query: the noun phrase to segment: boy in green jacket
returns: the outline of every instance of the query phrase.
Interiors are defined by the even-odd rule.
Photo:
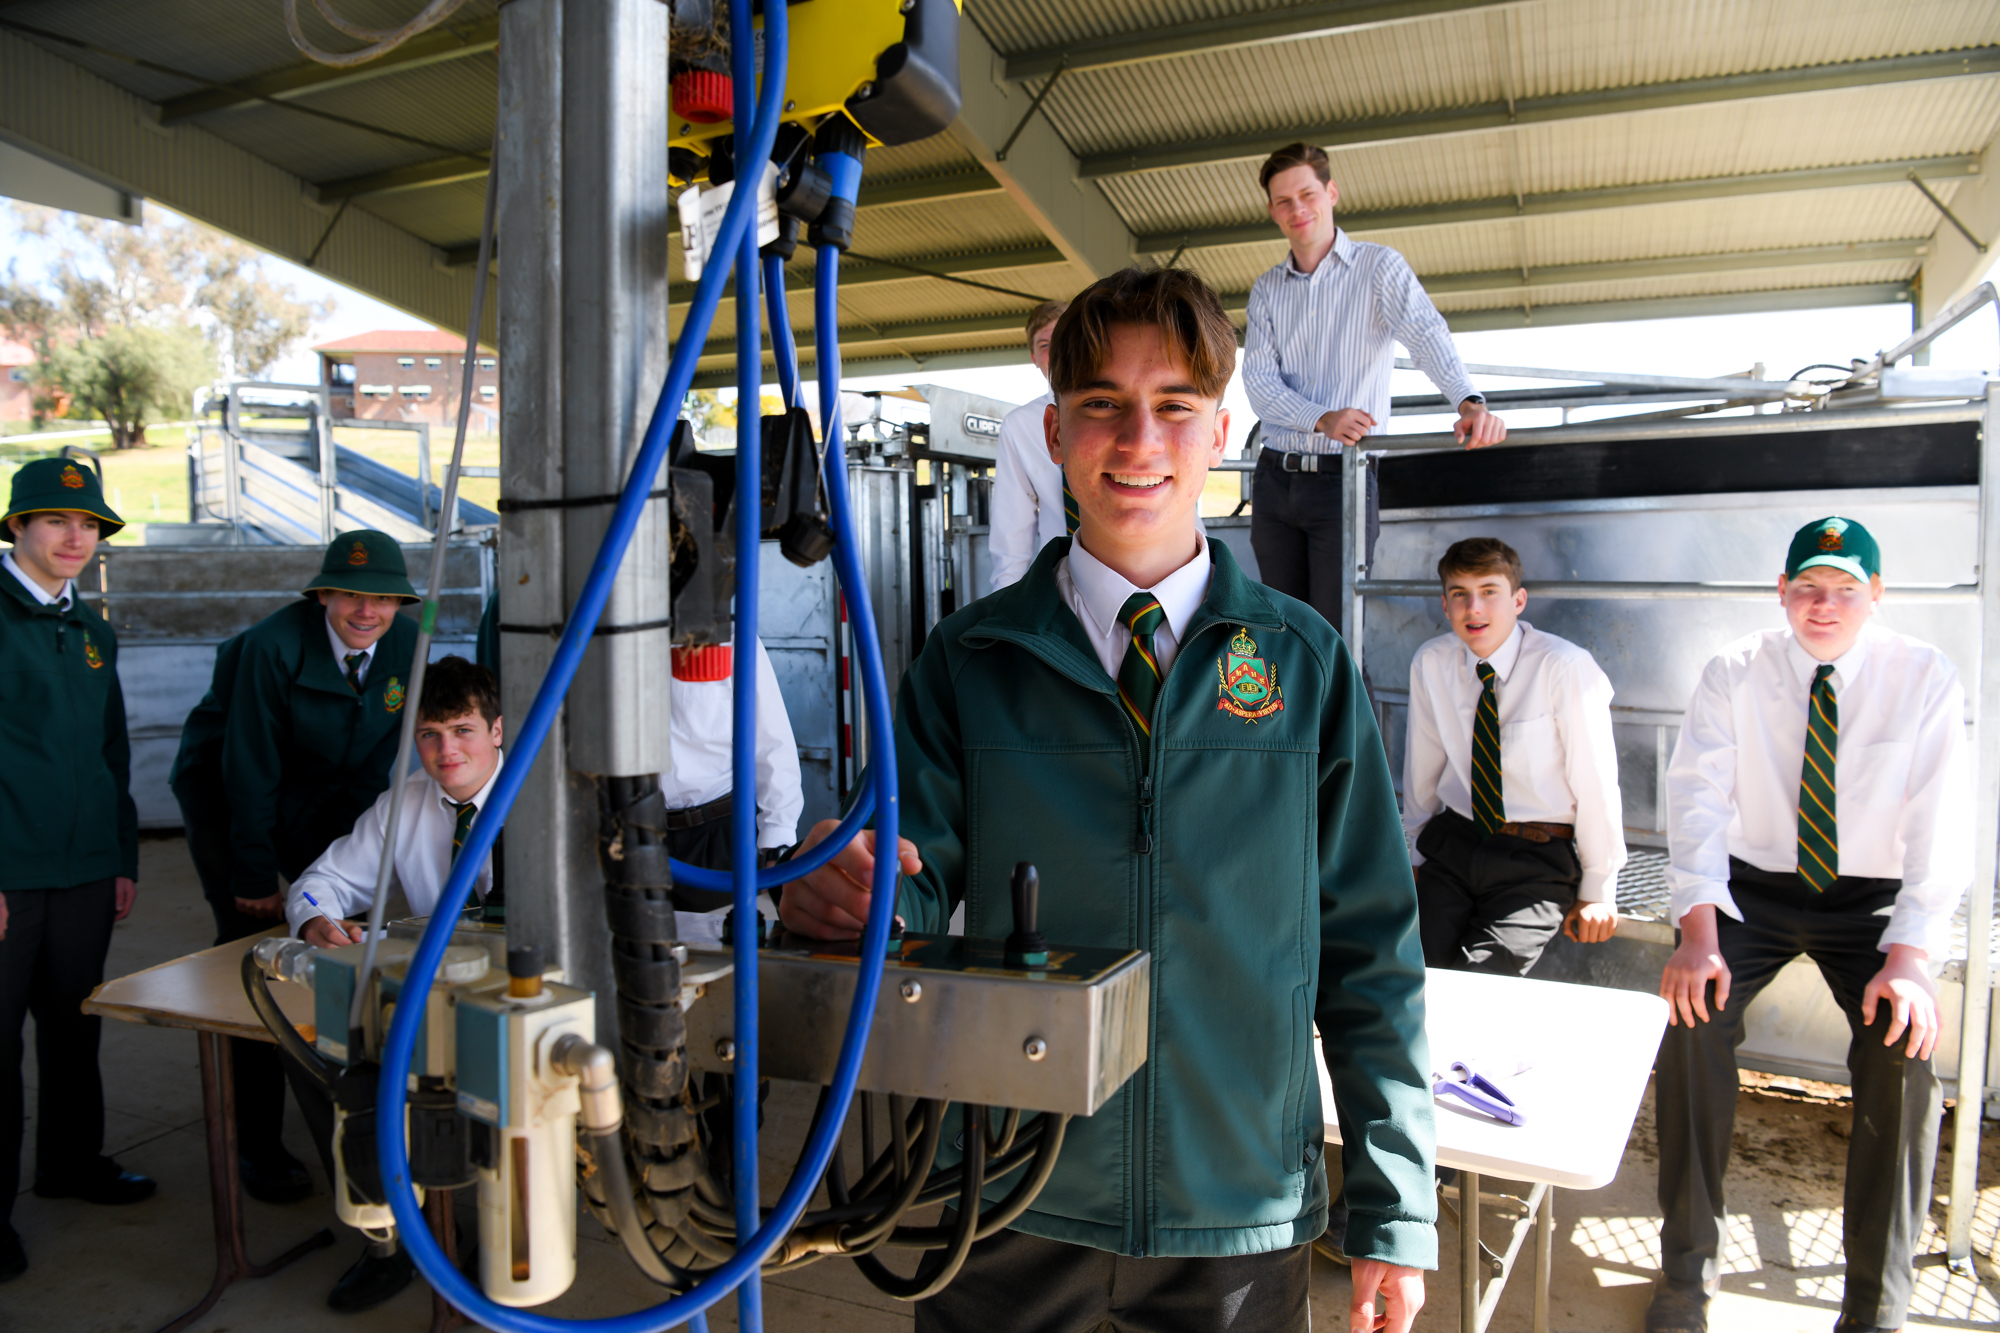
[[[1433,1130],[1415,894],[1386,761],[1358,670],[1329,624],[1306,604],[1252,583],[1196,520],[1201,489],[1227,438],[1219,401],[1235,359],[1235,336],[1213,292],[1188,270],[1131,270],[1103,279],[1074,300],[1053,335],[1047,444],[1081,510],[1076,536],[1046,545],[1024,579],[941,622],[902,682],[896,728],[903,833],[898,909],[913,930],[940,931],[963,901],[968,935],[1005,936],[1010,928],[1009,876],[1015,861],[1034,862],[1042,880],[1040,929],[1056,943],[1150,949],[1153,1001],[1147,1063],[1094,1117],[1073,1122],[1049,1185],[1013,1227],[976,1244],[955,1282],[916,1310],[919,1331],[1150,1329],[1307,1329],[1308,1243],[1326,1227],[1329,1206],[1312,1035],[1317,1020],[1340,1116],[1356,1328],[1407,1330],[1422,1302],[1422,1269],[1436,1267]],[[781,909],[788,928],[827,939],[856,937],[867,912],[874,836],[865,833],[826,868],[786,887]]]
[[[244,938],[284,921],[280,876],[295,881],[334,840],[345,835],[389,784],[417,633],[416,622],[396,612],[415,600],[400,547],[384,532],[357,530],[338,534],[327,549],[320,573],[296,601],[220,646],[210,690],[187,719],[170,780],[184,817],[189,849],[218,928],[217,943]],[[274,1046],[240,1039],[232,1042],[241,1174],[245,1190],[268,1203],[304,1198],[312,1186],[303,1166],[281,1146],[284,1085]]]
[[[128,790],[130,754],[114,633],[98,614],[82,605],[73,581],[95,555],[98,540],[121,529],[92,470],[62,458],[31,461],[16,472],[0,533],[14,548],[0,556],[0,844],[7,852],[0,860],[0,1283],[18,1277],[27,1267],[26,1253],[8,1218],[18,1190],[23,1128],[23,1028],[30,1011],[37,1023],[38,1124],[34,1188],[37,1195],[107,1204],[134,1204],[154,1194],[154,1183],[102,1155],[104,1119],[98,1052],[101,1020],[81,1013],[81,1004],[101,981],[113,923],[128,916],[136,895],[138,819]]]

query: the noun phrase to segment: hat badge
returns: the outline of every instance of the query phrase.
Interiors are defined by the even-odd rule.
[[[1829,519],[1823,527],[1818,540],[1818,548],[1823,551],[1840,551],[1843,546],[1843,534],[1847,524],[1840,519]]]
[[[82,489],[85,485],[85,479],[74,464],[67,464],[60,474],[60,482],[64,487],[72,489]]]
[[[357,567],[367,565],[369,558],[365,546],[360,540],[356,540],[352,545],[346,561],[351,566]]]

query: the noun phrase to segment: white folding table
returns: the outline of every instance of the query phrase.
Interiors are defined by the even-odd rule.
[[[1461,1331],[1484,1333],[1531,1224],[1537,1232],[1534,1333],[1547,1333],[1549,1279],[1553,1254],[1553,1195],[1555,1188],[1599,1189],[1615,1178],[1666,1025],[1669,1007],[1658,996],[1608,988],[1430,969],[1426,981],[1426,1028],[1433,1076],[1447,1075],[1453,1061],[1466,1061],[1497,1082],[1523,1112],[1524,1125],[1505,1125],[1449,1097],[1437,1099],[1437,1163],[1459,1171]],[[1484,1250],[1479,1235],[1480,1178],[1485,1173],[1534,1185],[1503,1255]],[[1327,1143],[1342,1142],[1323,1054],[1318,1067]],[[1481,1292],[1480,1269],[1491,1268],[1492,1280]]]

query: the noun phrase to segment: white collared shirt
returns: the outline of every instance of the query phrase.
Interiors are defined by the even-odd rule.
[[[1507,821],[1574,824],[1581,872],[1579,902],[1616,902],[1616,879],[1627,858],[1610,707],[1614,689],[1603,671],[1585,649],[1518,620],[1510,636],[1487,660],[1496,675],[1504,813]],[[1478,660],[1456,635],[1446,634],[1423,644],[1412,659],[1404,783],[1404,826],[1413,865],[1423,863],[1414,843],[1423,826],[1444,807],[1472,820],[1472,732],[1483,688],[1476,672]]]
[[[1060,467],[1049,457],[1045,428],[1045,410],[1054,402],[1052,394],[1045,394],[1009,413],[1003,420],[997,446],[997,461],[991,493],[989,519],[991,568],[988,591],[997,591],[1021,579],[1044,544],[1068,533],[1062,502],[1063,475]]]
[[[1835,777],[1839,874],[1902,881],[1879,945],[1912,944],[1939,960],[1949,943],[1951,918],[1972,877],[1974,862],[1973,771],[1965,733],[1966,699],[1956,669],[1938,648],[1870,622],[1849,652],[1832,662],[1838,729]],[[1787,630],[1769,630],[1735,641],[1708,663],[1690,703],[1668,773],[1671,911],[1676,925],[1691,908],[1706,903],[1742,920],[1729,888],[1730,856],[1770,872],[1796,872],[1799,796],[1811,687],[1819,664]]]
[[[1198,533],[1195,557],[1150,589],[1140,589],[1090,554],[1079,541],[1073,541],[1068,555],[1057,565],[1056,578],[1063,599],[1077,617],[1107,674],[1114,682],[1132,636],[1118,616],[1133,593],[1146,592],[1158,599],[1166,618],[1154,635],[1155,656],[1163,677],[1171,668],[1179,644],[1207,594],[1213,565],[1205,537]]]
[[[732,758],[734,681],[692,682],[674,679],[670,720],[671,769],[659,777],[667,809],[677,810],[701,806],[729,794],[734,788]],[[758,846],[764,849],[790,847],[797,839],[797,826],[804,807],[801,771],[795,739],[767,650],[757,642],[757,732]]]
[[[326,622],[326,629],[335,659],[336,665],[344,679],[347,673],[347,657],[357,651],[364,657],[357,670],[358,678],[365,684],[375,651],[380,642],[379,638],[364,649],[353,649],[340,638],[329,617]]]
[[[9,550],[0,554],[0,564],[20,582],[40,604],[45,606],[56,605],[66,609],[74,594],[73,580],[66,580],[58,593],[52,594],[24,570],[15,559],[13,551]]]
[[[1356,241],[1337,228],[1333,250],[1308,274],[1299,271],[1290,254],[1255,280],[1248,302],[1242,376],[1244,391],[1262,423],[1264,446],[1284,451],[1338,455],[1341,446],[1316,431],[1317,423],[1326,412],[1358,407],[1377,422],[1370,433],[1386,433],[1390,416],[1394,344],[1400,343],[1453,407],[1477,391],[1466,374],[1447,326],[1404,257],[1390,247]]]
[[[298,935],[306,922],[321,914],[304,897],[308,892],[337,919],[361,919],[372,905],[391,803],[398,789],[392,786],[358,819],[353,829],[330,845],[289,888],[284,909],[293,934]],[[428,916],[436,905],[450,870],[457,812],[440,785],[420,768],[404,780],[405,800],[393,864],[393,882],[399,885],[412,916]],[[504,765],[504,756],[497,756],[494,771],[472,801],[483,810]],[[492,871],[490,855],[474,883],[474,893],[482,900],[491,886]]]

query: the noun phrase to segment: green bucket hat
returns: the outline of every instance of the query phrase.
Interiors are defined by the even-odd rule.
[[[402,550],[390,536],[379,531],[363,529],[339,533],[328,546],[319,576],[301,592],[309,597],[320,591],[341,591],[365,595],[396,596],[413,603],[421,600],[410,583]]]
[[[1856,521],[1834,516],[1809,522],[1795,534],[1789,546],[1784,573],[1787,579],[1795,578],[1803,570],[1815,567],[1835,568],[1866,584],[1881,571],[1879,546],[1865,527]]]
[[[13,516],[45,512],[68,511],[88,513],[100,520],[99,538],[108,538],[126,526],[105,502],[100,481],[94,469],[65,458],[35,460],[20,467],[13,475],[8,509],[0,519],[0,537],[9,542],[15,540],[9,521]]]

